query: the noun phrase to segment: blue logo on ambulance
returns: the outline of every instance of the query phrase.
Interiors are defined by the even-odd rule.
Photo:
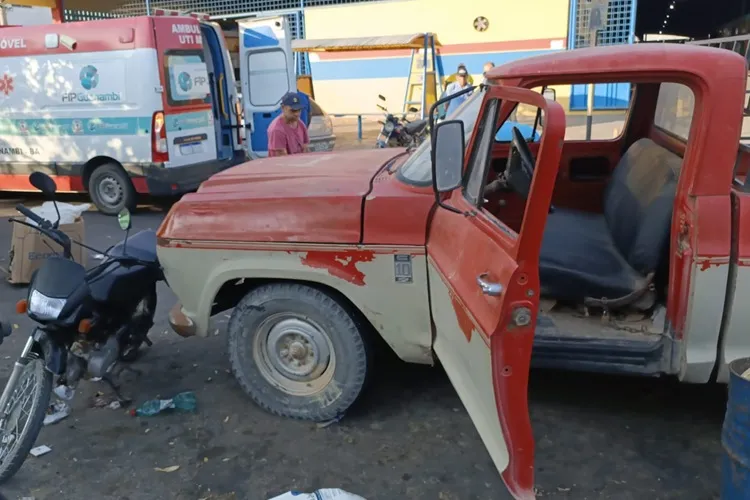
[[[88,65],[81,69],[80,76],[80,82],[84,89],[89,90],[94,89],[98,85],[99,75],[95,66]]]
[[[181,72],[178,76],[178,83],[181,89],[185,92],[189,92],[192,87],[192,80],[189,73],[185,72]]]

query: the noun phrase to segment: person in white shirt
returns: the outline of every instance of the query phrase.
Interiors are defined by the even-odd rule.
[[[471,86],[468,80],[468,72],[465,67],[460,67],[456,74],[456,81],[448,85],[448,86],[444,94],[445,98]],[[446,116],[450,115],[458,107],[469,97],[470,93],[466,93],[453,99],[448,102],[448,107],[446,111]]]
[[[482,84],[487,84],[488,83],[487,74],[490,70],[492,70],[495,66],[493,62],[489,61],[484,64],[483,69],[483,79]]]

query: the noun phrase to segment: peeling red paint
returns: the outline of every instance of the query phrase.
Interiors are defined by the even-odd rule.
[[[712,267],[717,267],[721,264],[715,263],[713,263],[707,260],[700,263],[699,271],[705,271]]]
[[[707,260],[702,260],[704,261],[699,262],[699,270],[701,271],[705,271],[713,267],[719,267],[723,265],[727,265],[730,263],[728,262],[719,262]]]
[[[451,291],[450,296],[451,300],[457,319],[460,328],[468,341],[471,341],[474,324],[461,303]]]
[[[300,257],[303,265],[315,268],[326,269],[330,275],[344,280],[356,285],[361,286],[365,286],[365,274],[356,267],[359,262],[371,262],[374,257],[374,252],[370,250],[352,250],[350,251],[339,251],[335,252],[319,251],[309,251],[305,255]]]

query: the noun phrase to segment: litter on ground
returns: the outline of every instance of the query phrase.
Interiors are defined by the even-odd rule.
[[[44,455],[52,451],[52,450],[49,446],[45,445],[41,445],[31,449],[30,454],[35,457],[39,457]]]

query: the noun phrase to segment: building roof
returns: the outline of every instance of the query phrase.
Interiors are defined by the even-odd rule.
[[[426,37],[433,37],[436,47],[441,47],[436,35],[429,33],[415,33],[413,34],[376,36],[368,37],[297,40],[292,40],[292,47],[294,51],[303,52],[317,52],[375,50],[412,49],[419,49],[424,47]]]

